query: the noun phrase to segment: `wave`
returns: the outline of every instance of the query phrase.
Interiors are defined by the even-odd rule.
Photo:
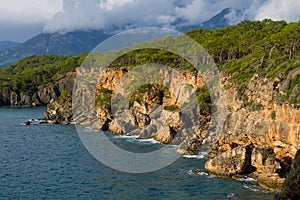
[[[268,193],[272,193],[274,192],[264,189],[261,187],[257,185],[243,185],[243,187],[252,191],[257,192]]]
[[[205,158],[205,156],[210,152],[208,151],[202,151],[200,152],[198,153],[200,154],[192,155],[185,155],[181,156],[184,158],[193,159],[201,159]]]
[[[194,170],[188,170],[187,174],[188,172],[188,175],[192,175],[190,176],[195,175],[205,176],[209,178],[214,178],[217,176],[208,173],[204,171],[197,172]]]
[[[114,138],[118,138],[127,139],[136,139],[140,136],[136,135],[116,135],[118,136],[114,136]]]
[[[135,143],[148,144],[161,144],[161,143],[152,138],[146,139],[140,139],[138,135],[116,135],[118,136],[114,136],[114,138],[126,139],[129,142]]]
[[[184,158],[195,159],[200,159],[204,158],[204,155],[198,154],[200,155],[185,155],[181,156]]]
[[[161,144],[161,143],[152,138],[148,138],[150,139],[137,139],[137,141],[139,141],[143,143],[157,144]]]
[[[234,179],[241,182],[257,182],[257,180],[253,178],[246,176],[242,176],[244,177],[234,178]]]

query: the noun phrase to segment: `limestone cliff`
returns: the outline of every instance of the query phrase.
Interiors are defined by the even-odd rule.
[[[179,85],[183,80],[195,90],[201,88],[205,85],[200,73],[184,70],[180,71],[179,78],[174,76],[166,77],[171,75],[163,70],[159,70],[163,78],[162,81],[171,80],[170,85],[175,89],[172,91],[162,85],[150,84],[140,86],[133,92],[129,102],[129,113],[124,117],[128,123],[127,125],[121,124],[112,113],[110,102],[113,91],[119,94],[123,92],[116,90],[116,85],[120,84],[119,80],[128,73],[128,68],[111,69],[106,70],[102,75],[98,83],[95,96],[97,123],[87,116],[80,117],[78,124],[86,125],[90,124],[96,129],[108,130],[114,134],[123,134],[138,135],[139,138],[153,138],[161,143],[168,144],[170,143],[179,145],[178,153],[183,154],[197,154],[208,129],[210,118],[210,114],[209,110],[202,109],[197,113],[193,113],[192,108],[188,115],[181,112],[182,106],[182,102],[178,100],[179,97],[182,101],[186,101],[190,98]],[[188,129],[181,129],[182,126],[189,127]]]
[[[228,101],[226,102],[228,113],[222,135],[220,137],[214,147],[213,158],[206,163],[206,169],[211,173],[230,176],[238,174],[243,174],[247,173],[256,178],[261,186],[269,189],[278,190],[284,181],[287,173],[290,169],[291,162],[295,157],[297,151],[300,147],[300,112],[299,105],[295,105],[282,102],[281,98],[286,92],[285,86],[287,79],[282,78],[282,73],[279,76],[271,80],[259,75],[255,75],[247,85],[237,85],[232,83],[225,78],[224,83],[229,90],[226,90]]]
[[[59,79],[52,83],[50,83],[46,85],[41,85],[37,87],[36,91],[32,92],[32,93],[8,90],[1,90],[0,88],[0,106],[43,106],[47,105],[50,101],[52,99],[56,99],[61,96],[61,94],[65,91],[71,92],[73,88],[74,80],[76,76],[76,72],[70,72],[65,75]]]

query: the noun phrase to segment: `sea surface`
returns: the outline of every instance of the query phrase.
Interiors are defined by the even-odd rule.
[[[201,156],[190,156],[180,158],[172,164],[158,171],[141,174],[124,173],[107,167],[96,159],[86,150],[79,137],[74,125],[33,124],[28,126],[24,125],[23,121],[34,118],[42,118],[45,107],[38,108],[0,108],[0,199],[117,199],[188,199],[217,199],[238,199],[249,200],[258,199],[262,200],[272,199],[275,194],[259,188],[254,180],[247,178],[237,181],[219,178],[204,173],[194,174],[191,170],[198,169],[204,169],[205,158]],[[144,148],[148,150],[160,148],[160,145],[150,140],[138,140],[134,138],[130,138],[115,136],[110,136],[111,141],[120,146],[125,146],[137,152]]]

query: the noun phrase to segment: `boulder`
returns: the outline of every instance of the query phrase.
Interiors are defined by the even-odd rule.
[[[47,106],[47,109],[44,114],[44,119],[53,121],[53,123],[61,123],[63,122],[68,123],[73,122],[72,105],[72,100],[70,95],[66,96],[68,97],[57,99],[58,100],[52,99]]]
[[[117,120],[113,120],[109,123],[108,128],[109,126],[108,130],[113,133],[116,134],[124,134],[124,130],[122,128],[116,121]]]
[[[213,174],[221,176],[230,176],[238,174],[246,174],[251,172],[255,169],[251,166],[251,154],[252,148],[249,144],[249,146],[239,146],[233,149],[224,152],[218,155],[214,158],[210,160],[205,163],[205,167],[207,171]]]
[[[272,190],[278,190],[279,188],[283,183],[285,179],[280,177],[278,173],[281,168],[280,163],[276,160],[276,156],[273,148],[266,146],[264,147],[255,147],[253,150],[251,157],[251,163],[256,169],[257,170],[250,175],[250,176],[256,178],[260,186]]]
[[[159,129],[155,135],[153,137],[155,140],[160,142],[164,144],[169,144],[173,139],[175,134],[171,129],[169,126],[163,126],[163,127]]]

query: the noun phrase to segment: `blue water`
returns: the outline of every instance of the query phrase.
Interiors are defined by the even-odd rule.
[[[70,125],[34,125],[26,126],[22,124],[27,119],[43,117],[44,108],[0,108],[0,195],[0,199],[252,199],[272,199],[274,195],[263,190],[257,186],[256,182],[235,181],[208,176],[204,174],[200,175],[191,173],[192,169],[203,168],[206,159],[180,158],[171,165],[159,171],[143,174],[132,174],[116,171],[102,164],[89,154],[81,142],[74,126]],[[127,139],[112,137],[114,142],[132,149],[146,146],[156,148],[158,144],[137,143]]]

